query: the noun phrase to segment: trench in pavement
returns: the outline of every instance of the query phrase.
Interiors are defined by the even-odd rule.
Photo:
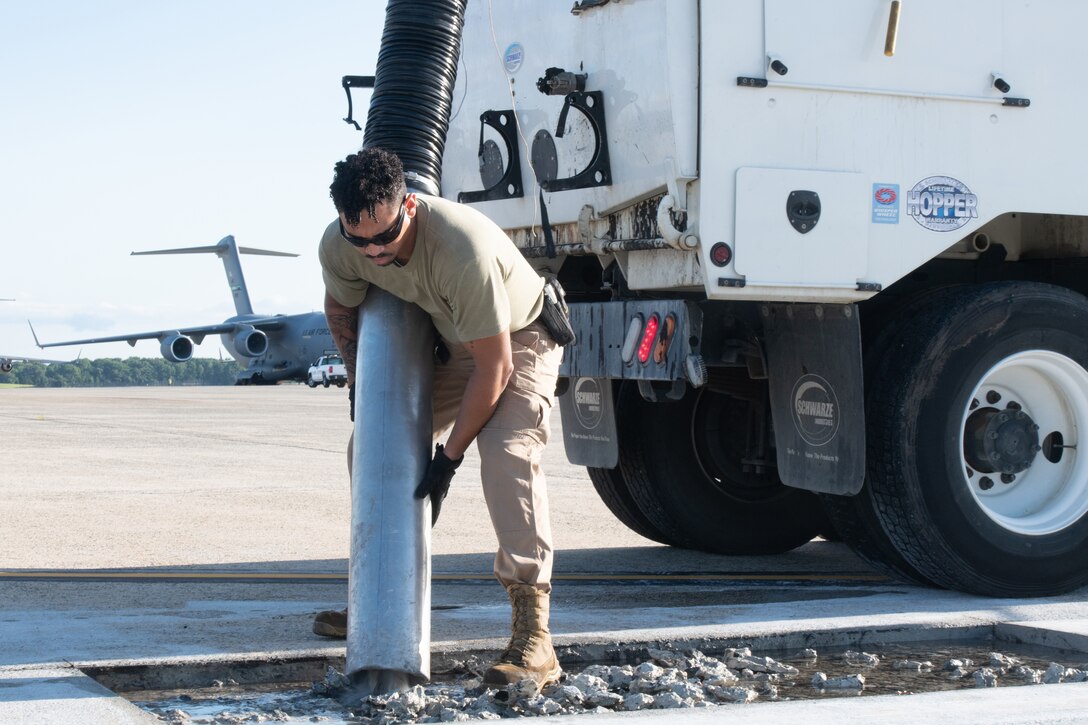
[[[973,660],[971,671],[987,665],[993,651],[1018,659],[1019,664],[1042,671],[1055,662],[1071,669],[1088,667],[1088,652],[1058,649],[1000,637],[993,625],[948,628],[917,627],[792,633],[751,638],[707,639],[620,643],[589,643],[556,647],[569,680],[591,664],[635,665],[652,660],[662,652],[689,653],[696,650],[711,657],[722,657],[724,650],[748,645],[755,656],[768,656],[798,669],[797,675],[780,677],[770,689],[767,682],[742,681],[737,684],[763,690],[755,702],[930,692],[978,687],[973,676],[955,677],[944,666],[952,658]],[[211,661],[167,664],[145,663],[83,668],[84,672],[142,708],[163,717],[180,709],[194,722],[236,722],[248,716],[299,723],[317,716],[330,723],[357,721],[357,712],[312,691],[311,685],[324,679],[329,668],[343,671],[343,656],[318,655],[284,658],[253,656]],[[432,682],[424,688],[428,697],[458,693],[467,699],[480,695],[479,675],[497,651],[448,649],[432,655]],[[817,671],[832,679],[864,674],[865,689],[828,690],[814,687],[811,680]],[[846,661],[842,655],[848,650],[878,655],[882,664],[870,668]],[[896,669],[893,662],[909,661],[930,662],[933,668],[916,671]],[[999,677],[997,686],[1025,686],[1029,682],[1011,675]],[[819,653],[815,660],[801,652],[810,647]]]

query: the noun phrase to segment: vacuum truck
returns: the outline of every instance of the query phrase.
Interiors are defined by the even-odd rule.
[[[1088,456],[1079,456],[1080,435],[1088,426],[1088,196],[1076,183],[1088,162],[1088,146],[1078,140],[1085,109],[1076,78],[1088,57],[1078,31],[1088,24],[1088,4],[1067,0],[836,0],[819,4],[803,0],[508,0],[469,2],[440,178],[442,195],[474,206],[500,224],[541,273],[558,276],[578,341],[566,349],[559,397],[567,457],[586,468],[605,505],[629,528],[657,542],[724,554],[783,553],[831,529],[873,566],[900,579],[993,596],[1042,596],[1088,584]]]

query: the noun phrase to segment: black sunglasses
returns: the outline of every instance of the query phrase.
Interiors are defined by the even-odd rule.
[[[343,238],[355,247],[364,248],[370,245],[383,246],[393,241],[400,235],[406,213],[405,198],[402,202],[398,216],[390,228],[372,237],[364,237],[352,235],[346,231],[341,219],[338,218],[339,230]]]

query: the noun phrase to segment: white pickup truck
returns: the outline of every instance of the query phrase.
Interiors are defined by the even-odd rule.
[[[315,364],[308,369],[306,382],[311,389],[320,384],[327,388],[332,384],[342,387],[346,386],[347,380],[346,368],[342,357],[337,354],[327,354],[320,357]]]

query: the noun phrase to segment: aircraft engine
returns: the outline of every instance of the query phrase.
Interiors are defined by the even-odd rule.
[[[252,327],[246,327],[234,335],[233,342],[236,352],[241,356],[253,358],[259,357],[265,354],[268,349],[268,339],[265,333]]]
[[[7,359],[0,359],[0,372],[5,373],[9,373],[12,369],[12,362]]]
[[[167,360],[176,363],[185,362],[191,359],[193,352],[193,342],[190,338],[183,335],[178,334],[170,336],[164,338],[161,343],[160,348],[162,356]]]

